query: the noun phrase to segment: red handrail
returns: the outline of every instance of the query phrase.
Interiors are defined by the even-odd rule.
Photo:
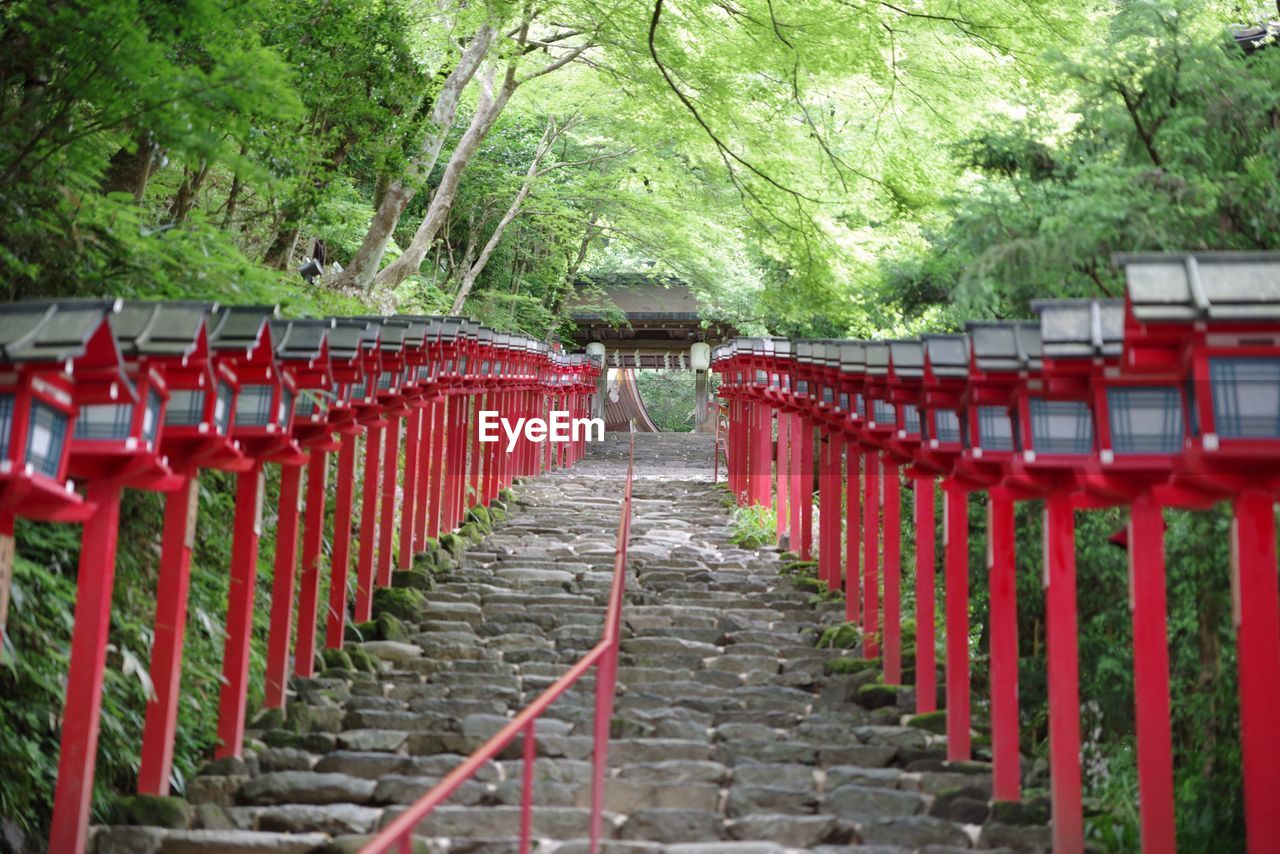
[[[488,762],[498,756],[517,734],[523,733],[523,782],[520,825],[521,853],[526,854],[530,851],[532,833],[532,792],[536,754],[536,719],[593,666],[597,666],[590,835],[590,852],[598,852],[604,799],[604,776],[607,765],[607,749],[615,695],[621,614],[625,589],[626,558],[630,532],[634,465],[634,428],[630,440],[629,458],[617,540],[613,579],[601,640],[561,677],[427,793],[384,829],[362,849],[362,854],[380,854],[394,849],[404,854],[411,853],[413,831],[421,821]]]

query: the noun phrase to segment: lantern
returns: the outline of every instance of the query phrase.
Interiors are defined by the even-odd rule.
[[[267,459],[296,450],[288,431],[292,421],[292,380],[282,374],[276,362],[269,321],[278,316],[275,307],[220,308],[210,319],[210,342],[217,360],[230,363],[238,381],[230,431],[250,464],[237,474],[229,600],[223,666],[223,681],[220,691],[217,757],[238,756],[242,753],[248,685],[249,657],[259,541],[262,526],[263,468]]]
[[[364,427],[358,422],[359,412],[367,409],[367,398],[360,395],[367,378],[378,373],[376,337],[370,342],[365,339],[371,323],[362,320],[336,319],[329,333],[330,362],[334,380],[333,393],[327,415],[329,427],[339,434],[338,466],[335,501],[328,615],[326,620],[325,647],[340,648],[343,644],[347,606],[347,579],[350,560],[351,523],[356,466],[356,439]]]
[[[1280,788],[1280,746],[1270,730],[1280,698],[1280,596],[1276,582],[1275,491],[1280,482],[1280,253],[1125,254],[1115,259],[1127,278],[1124,373],[1157,373],[1181,381],[1187,405],[1186,437],[1173,482],[1177,488],[1162,496],[1180,502],[1197,495],[1229,497],[1233,504],[1231,579],[1237,637],[1246,837],[1250,851],[1280,848],[1280,817],[1274,809],[1274,795]],[[1130,542],[1140,535],[1138,527],[1158,530],[1159,515],[1135,503]],[[1141,561],[1132,566],[1136,585],[1141,577],[1162,576],[1163,562]],[[1149,591],[1141,612],[1154,615],[1162,606],[1154,582],[1135,589]],[[1160,784],[1152,800],[1165,803],[1163,758],[1156,749],[1157,768],[1149,779]],[[1170,820],[1155,812],[1150,831],[1155,839],[1168,832]],[[1157,623],[1134,638],[1155,636]],[[1149,836],[1144,812],[1144,842]]]
[[[303,560],[298,594],[300,615],[295,652],[295,671],[310,677],[315,656],[314,638],[326,493],[327,451],[335,449],[326,412],[334,380],[330,363],[328,337],[335,324],[333,320],[294,320],[272,322],[271,330],[281,371],[293,382],[291,436],[301,447],[287,458],[278,457],[281,469],[264,704],[268,708],[283,708],[288,675],[299,520],[299,500],[302,465],[307,465],[306,522],[303,538]]]

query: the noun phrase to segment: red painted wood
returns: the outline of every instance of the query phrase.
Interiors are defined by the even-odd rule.
[[[789,439],[790,449],[788,494],[790,519],[788,525],[790,550],[799,554],[802,538],[802,511],[803,495],[802,482],[803,432],[801,416],[796,412],[789,415]]]
[[[943,481],[946,504],[945,576],[947,745],[948,759],[952,761],[968,760],[970,756],[970,696],[968,558],[968,491],[956,481]]]
[[[1147,851],[1176,851],[1172,744],[1170,713],[1170,674],[1164,551],[1164,522],[1161,508],[1149,494],[1138,497],[1131,507],[1129,533],[1134,659],[1135,717],[1142,850]]]
[[[193,475],[182,475],[179,486],[165,496],[165,507],[152,652],[149,670],[155,693],[147,702],[143,732],[138,787],[138,794],[165,796],[169,794],[187,608],[191,552],[188,528],[191,506],[198,493],[198,482]]]
[[[820,581],[828,582],[831,562],[831,541],[830,522],[832,502],[831,493],[830,455],[831,447],[829,439],[822,430],[815,430],[816,440],[818,491],[818,559],[817,574]]]
[[[297,539],[301,466],[288,464],[281,467],[281,473],[275,556],[272,587],[264,701],[265,708],[284,708],[289,666],[288,656],[291,643],[294,589],[297,566]]]
[[[800,435],[801,455],[799,500],[800,506],[800,541],[799,552],[802,560],[811,560],[813,556],[812,541],[812,502],[814,487],[814,426],[810,420],[802,418]]]
[[[915,482],[914,501],[916,528],[916,710],[918,714],[937,711],[935,607],[936,538],[935,507],[935,484],[933,476],[917,477]]]
[[[433,539],[439,537],[444,511],[444,483],[445,477],[443,465],[448,424],[447,418],[449,397],[445,397],[433,405],[433,419],[431,437],[431,454],[427,506],[427,536]]]
[[[85,524],[78,567],[75,611],[49,848],[50,852],[83,852],[86,846],[100,723],[102,690],[115,564],[121,487],[110,479],[89,481],[85,497],[98,507]]]
[[[829,435],[827,462],[829,487],[828,485],[829,502],[823,505],[824,515],[829,524],[827,535],[830,541],[829,562],[827,575],[828,589],[832,591],[841,589],[841,577],[843,503],[841,471],[844,452],[844,439],[840,434],[833,432]]]
[[[772,502],[771,492],[773,475],[772,466],[773,449],[772,440],[772,414],[770,408],[759,402],[755,402],[750,406],[753,418],[750,435],[751,445],[749,463],[751,470],[751,502],[759,506],[768,507]]]
[[[412,550],[416,555],[426,550],[426,540],[429,535],[428,523],[430,500],[430,478],[433,431],[437,402],[431,401],[422,411],[420,416],[418,453],[417,462],[418,473],[415,482],[415,488],[413,538]]]
[[[401,416],[391,414],[383,431],[383,458],[381,466],[382,480],[376,580],[376,586],[383,587],[390,586],[394,554],[397,492],[399,465],[399,439]]]
[[[1236,547],[1233,552],[1237,614],[1237,645],[1243,761],[1246,838],[1250,852],[1280,851],[1280,781],[1280,741],[1273,730],[1280,705],[1280,597],[1278,593],[1275,515],[1272,495],[1251,489],[1234,497]]]
[[[315,667],[320,573],[323,556],[323,541],[327,491],[328,452],[312,448],[308,462],[305,512],[301,552],[302,556],[298,600],[298,624],[296,629],[294,671],[300,677],[308,678],[314,675]]]
[[[846,546],[844,580],[845,604],[845,618],[847,622],[859,623],[861,619],[860,534],[861,495],[860,464],[862,455],[855,443],[846,443],[846,475],[845,490],[846,512]]]
[[[777,410],[777,442],[775,452],[775,496],[776,542],[780,545],[787,535],[789,518],[788,495],[789,476],[788,465],[790,452],[788,448],[790,420],[783,412]]]
[[[357,584],[354,613],[355,622],[365,622],[371,619],[372,609],[372,594],[374,583],[374,556],[376,536],[381,434],[381,426],[372,424],[367,427],[365,439],[365,455],[357,567]]]
[[[414,406],[405,420],[405,440],[403,494],[400,523],[398,561],[398,569],[405,570],[412,568],[414,550],[415,528],[417,517],[416,501],[418,496],[417,484],[419,472],[419,442],[421,430],[422,408]]]
[[[1070,494],[1058,490],[1047,497],[1045,505],[1046,570],[1047,580],[1046,600],[1048,688],[1051,790],[1053,813],[1053,851],[1066,854],[1083,851],[1083,822],[1082,818],[1076,591],[1074,539],[1074,509]]]
[[[249,469],[237,474],[236,496],[225,643],[223,661],[223,682],[220,689],[218,733],[220,743],[215,750],[215,757],[241,756],[245,723],[249,670],[249,656],[259,544],[259,505],[262,489],[262,462],[256,459]]]
[[[991,712],[993,760],[993,796],[995,800],[1020,801],[1020,776],[1016,572],[1014,501],[1006,490],[997,488],[990,490],[988,508],[988,540]]]
[[[468,425],[470,440],[470,467],[469,488],[467,492],[464,511],[480,503],[482,485],[484,454],[479,438],[478,420],[479,412],[487,408],[487,401],[491,396],[491,392],[474,397],[475,402]]]
[[[902,683],[901,632],[901,502],[899,466],[886,458],[883,466],[884,522],[883,567],[884,589],[884,638],[883,669],[885,684],[898,685]]]
[[[338,461],[328,612],[326,622],[325,647],[338,648],[342,647],[346,619],[347,583],[350,560],[350,548],[357,437],[354,432],[342,433]]]
[[[880,469],[879,453],[873,450],[865,450],[864,455],[863,549],[863,638],[864,658],[869,659],[879,656],[879,635],[879,583]]]

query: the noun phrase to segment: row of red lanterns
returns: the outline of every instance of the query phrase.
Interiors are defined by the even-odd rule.
[[[844,585],[847,618],[863,625],[865,656],[882,655],[886,683],[901,683],[899,478],[913,479],[917,531],[934,531],[934,482],[943,487],[947,737],[950,760],[970,758],[967,495],[982,490],[989,495],[990,671],[995,800],[1019,799],[1014,501],[1044,499],[1043,583],[1046,597],[1051,787],[1055,851],[1083,851],[1074,525],[1075,510],[1127,504],[1142,843],[1145,851],[1175,851],[1162,507],[1204,508],[1226,499],[1234,505],[1231,574],[1237,626],[1246,825],[1250,851],[1280,850],[1280,746],[1269,725],[1280,705],[1280,586],[1277,576],[1274,502],[1280,474],[1280,253],[1197,253],[1117,256],[1128,283],[1124,300],[1051,300],[1032,304],[1039,321],[969,323],[965,333],[889,341],[737,339],[712,353],[729,410],[730,485],[743,503],[770,504],[776,487],[780,529],[809,558],[816,434],[819,508],[818,553],[819,574],[834,590],[842,587],[841,463],[847,452]],[[935,709],[934,537],[921,535],[916,542],[917,711]],[[771,434],[777,417],[776,457]]]
[[[163,491],[166,499],[151,668],[154,695],[147,704],[138,788],[140,794],[165,795],[169,790],[200,468],[236,472],[236,497],[225,649],[218,717],[219,757],[240,755],[243,743],[258,544],[262,530],[265,465],[281,466],[265,698],[267,707],[283,707],[290,667],[297,676],[313,676],[329,453],[338,452],[338,471],[325,646],[340,647],[345,627],[358,436],[366,437],[353,619],[370,620],[374,587],[390,585],[393,566],[406,570],[431,538],[460,526],[468,507],[491,502],[515,477],[573,463],[584,451],[581,442],[539,447],[523,437],[510,454],[478,439],[477,413],[487,409],[507,418],[542,416],[551,408],[586,417],[600,363],[523,335],[500,333],[461,317],[405,316],[284,320],[273,307],[222,307],[207,303],[78,301],[16,303],[0,309],[0,631],[6,619],[15,516],[84,524],[50,851],[84,851],[93,782],[121,495],[125,488]],[[297,562],[302,468],[307,470],[300,573]],[[296,640],[293,636],[294,584],[299,584]],[[405,444],[402,488],[398,482],[401,436]]]

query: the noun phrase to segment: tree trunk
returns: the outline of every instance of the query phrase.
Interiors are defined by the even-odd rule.
[[[506,212],[493,231],[477,259],[467,270],[463,277],[459,290],[452,307],[451,314],[456,315],[460,314],[464,303],[478,276],[483,270],[500,241],[505,229],[518,214],[521,206],[531,191],[538,160],[536,156],[524,182]]]
[[[358,251],[334,283],[336,287],[355,285],[363,290],[373,282],[389,241],[404,211],[417,192],[419,184],[427,179],[435,166],[445,139],[456,117],[460,96],[477,71],[493,43],[496,33],[493,27],[486,25],[480,28],[446,80],[433,106],[429,129],[422,142],[418,153],[410,163],[403,179],[391,182],[376,203],[376,212]]]
[[[208,173],[209,169],[207,160],[202,160],[197,170],[193,173],[189,173],[174,198],[170,206],[169,213],[171,221],[175,223],[181,223],[186,219],[195,202],[196,197]]]
[[[148,132],[142,130],[135,139],[133,151],[123,147],[112,156],[102,182],[101,189],[102,193],[119,192],[127,192],[133,194],[136,200],[141,201],[149,179],[155,147]]]
[[[516,88],[515,68],[513,64],[508,66],[501,87],[490,97],[482,98],[470,125],[456,146],[445,169],[440,185],[435,192],[423,221],[403,254],[379,273],[373,280],[375,285],[390,290],[409,276],[417,273],[428,249],[451,208],[464,170],[491,129]]]

